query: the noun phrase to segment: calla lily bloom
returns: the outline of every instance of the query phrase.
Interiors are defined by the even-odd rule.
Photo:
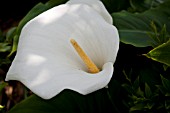
[[[111,79],[113,72],[113,65],[116,59],[117,54],[119,46],[119,36],[116,27],[112,25],[112,19],[107,11],[101,1],[97,0],[71,0],[64,4],[51,8],[29,21],[23,28],[21,32],[16,55],[8,72],[6,77],[6,81],[11,80],[17,80],[21,82],[33,92],[42,98],[49,99],[55,96],[65,89],[70,89],[84,95],[88,94],[105,87]],[[87,56],[96,66],[99,70],[94,73],[90,72],[85,64],[77,52],[74,47],[74,43],[77,43],[82,49]]]

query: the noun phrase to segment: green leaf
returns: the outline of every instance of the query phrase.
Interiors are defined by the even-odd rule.
[[[7,41],[11,41],[13,38],[16,32],[16,27],[13,27],[9,29],[6,35],[6,39]]]
[[[38,97],[35,95],[33,95],[29,97],[11,109],[8,113],[96,113],[105,113],[103,112],[111,113],[111,111],[112,107],[110,106],[111,104],[108,99],[107,94],[105,89],[99,91],[97,91],[88,95],[82,95],[70,90],[65,90],[55,97],[51,99],[47,100],[44,100],[39,97]]]
[[[4,106],[0,105],[0,110],[4,108]]]
[[[131,7],[136,11],[137,11],[141,12],[151,8],[157,7],[157,6],[166,1],[167,0],[130,0]]]
[[[137,90],[136,89],[136,94],[141,97],[144,97],[144,93],[139,86]]]
[[[134,82],[133,84],[133,88],[134,90],[138,89],[140,84],[139,83],[139,75]]]
[[[155,85],[161,92],[162,94],[166,95],[167,92],[165,88],[161,85]]]
[[[2,111],[4,108],[4,106],[0,105],[0,112],[4,113]]]
[[[123,71],[122,71],[125,76],[126,80],[130,83],[131,83],[131,78],[130,80],[131,74],[131,72],[127,74],[124,69]]]
[[[168,110],[170,110],[170,100],[166,100],[165,103],[165,108]]]
[[[150,103],[148,102],[145,106],[145,108],[150,109],[152,109],[155,104],[156,103]]]
[[[170,80],[169,80],[165,78],[161,75],[160,74],[163,86],[166,90],[170,92]]]
[[[147,98],[150,98],[152,94],[152,92],[148,84],[146,82],[145,84],[145,94]]]
[[[150,24],[152,20],[160,30],[165,23],[167,27],[167,32],[170,32],[170,23],[169,19],[170,11],[169,13],[170,7],[170,1],[166,1],[168,2],[165,2],[158,7],[151,9],[148,10],[142,13],[130,13],[126,11],[124,11],[116,13],[112,13],[112,16],[114,21],[114,25],[118,28],[121,42],[125,43],[126,44],[130,44],[137,47],[143,47],[152,46],[152,43],[154,43],[154,39],[153,41],[148,35],[148,33],[152,34],[153,32],[151,31]]]
[[[138,110],[143,110],[145,106],[144,104],[140,103],[138,104],[137,104],[134,106],[130,108],[130,112]]]
[[[132,93],[134,92],[131,86],[127,84],[123,83],[125,84],[122,84],[122,87],[126,89],[125,90],[130,94],[134,94]]]
[[[156,61],[159,62],[163,63],[169,66],[170,66],[170,50],[169,52],[170,48],[170,39],[169,41],[155,48],[148,53],[144,55],[147,56],[145,57],[151,58],[151,59]]]
[[[9,57],[14,53],[15,53],[17,49],[19,36],[17,35],[15,35],[13,39],[13,42],[12,49],[9,55],[7,56]]]
[[[0,52],[5,52],[10,51],[11,47],[10,45],[9,47],[9,43],[0,43]]]
[[[0,93],[4,87],[8,85],[8,83],[4,82],[0,82]]]
[[[60,4],[66,3],[68,0],[49,0],[45,5],[49,7],[50,8],[56,6]]]
[[[155,22],[151,22],[151,26],[152,30],[154,33],[152,34],[148,33],[149,36],[151,36],[149,37],[153,39],[155,43],[152,44],[153,49],[154,48],[162,44],[167,42],[170,38],[170,37],[166,31],[166,27],[165,23],[160,31],[157,30],[157,26],[153,23]]]

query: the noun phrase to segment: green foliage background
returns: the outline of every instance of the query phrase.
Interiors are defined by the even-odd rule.
[[[118,28],[120,36],[120,48],[118,54],[117,59],[114,65],[115,70],[112,79],[107,88],[102,89],[88,95],[84,96],[70,90],[65,90],[61,93],[55,97],[49,100],[44,100],[40,98],[33,94],[29,97],[25,97],[22,102],[16,104],[13,108],[8,111],[8,113],[53,113],[51,112],[60,113],[144,113],[170,113],[170,41],[170,0],[102,0],[105,6],[113,18],[114,25]],[[39,3],[31,9],[25,17],[19,22],[18,26],[12,28],[4,35],[0,31],[0,53],[2,54],[0,57],[0,67],[4,66],[4,64],[9,66],[12,61],[17,49],[17,45],[19,37],[21,30],[25,23],[39,14],[53,7],[63,3],[67,2],[67,0],[49,0],[46,4]],[[9,85],[1,79],[0,86],[0,91],[2,91],[4,87]],[[5,112],[4,107],[0,106],[1,112]]]

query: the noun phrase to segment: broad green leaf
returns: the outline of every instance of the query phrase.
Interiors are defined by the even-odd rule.
[[[155,48],[145,55],[146,57],[151,58],[151,59],[156,61],[159,62],[163,63],[169,66],[170,66],[170,41],[167,42]]]
[[[136,11],[141,12],[151,8],[157,7],[157,6],[166,1],[168,0],[130,0],[131,7]]]
[[[60,4],[66,3],[68,0],[49,0],[45,5],[49,7],[50,8],[56,6]]]
[[[47,100],[44,100],[39,97],[38,97],[35,95],[33,95],[24,100],[11,109],[8,113],[102,113],[106,112],[107,113],[111,113],[112,111],[112,109],[110,101],[108,99],[107,93],[105,89],[94,92],[88,95],[82,95],[70,90],[65,90],[55,97],[51,99]]]
[[[114,25],[118,28],[121,42],[128,44],[130,44],[137,47],[143,47],[152,46],[152,43],[154,43],[154,39],[153,41],[148,35],[148,33],[152,34],[153,33],[150,27],[150,24],[152,21],[157,25],[158,29],[161,29],[165,23],[167,27],[167,32],[170,32],[170,23],[169,19],[170,11],[170,0],[166,1],[168,2],[165,2],[158,7],[148,10],[142,13],[130,13],[126,11],[124,11],[116,13],[112,13],[112,16],[114,21]]]

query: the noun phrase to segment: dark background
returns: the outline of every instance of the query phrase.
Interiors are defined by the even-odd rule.
[[[49,0],[1,0],[0,3],[0,30],[3,31],[7,31],[10,27],[15,26],[18,24],[18,23],[36,4],[40,2],[45,3]]]
[[[35,5],[40,2],[45,3],[49,0],[22,0],[24,1],[20,0],[1,0],[0,3],[0,18],[4,20],[4,19],[8,19],[12,17],[20,17],[24,15]]]

